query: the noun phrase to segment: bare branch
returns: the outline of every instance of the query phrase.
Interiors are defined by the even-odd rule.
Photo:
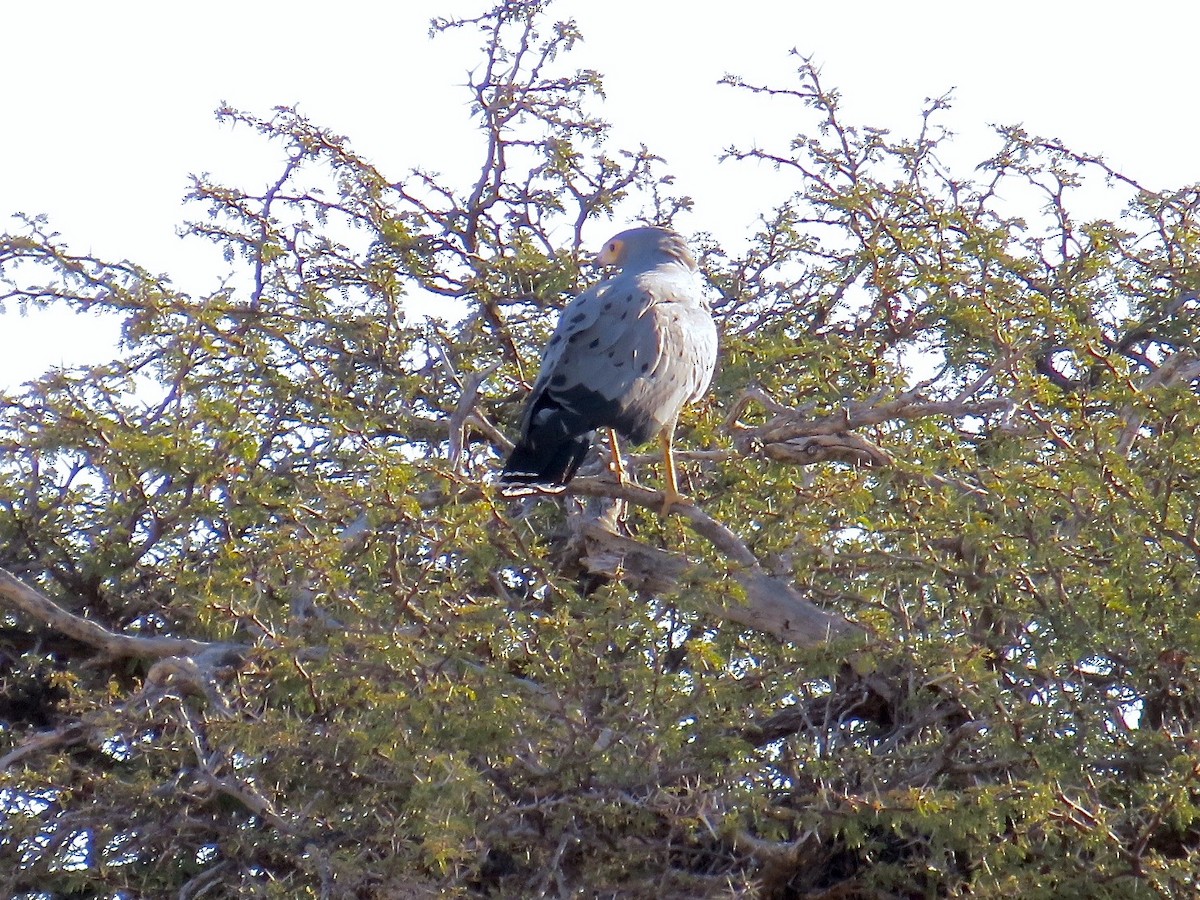
[[[745,600],[733,597],[708,611],[721,618],[767,633],[782,641],[814,646],[839,637],[865,637],[867,632],[842,617],[823,610],[801,596],[794,588],[764,571],[755,556],[737,535],[693,504],[672,506],[671,513],[684,519],[693,530],[712,544],[732,562],[730,574],[745,592]],[[710,584],[718,584],[721,578],[682,555],[658,550],[619,535],[592,522],[584,530],[586,549],[584,561],[590,571],[629,580],[636,588],[647,589],[675,586],[691,570]],[[617,484],[601,478],[577,478],[568,486],[569,493],[598,497],[608,497],[657,510],[662,508],[663,494],[631,484]]]
[[[1190,383],[1200,378],[1200,361],[1191,352],[1179,351],[1172,355],[1157,369],[1145,378],[1139,389],[1143,393],[1155,388]],[[1121,412],[1121,418],[1127,423],[1116,444],[1117,452],[1128,459],[1139,432],[1144,422],[1144,415],[1137,412],[1132,403],[1126,405]]]
[[[0,602],[23,613],[40,624],[92,647],[111,657],[163,658],[174,656],[197,656],[218,646],[210,643],[182,638],[125,635],[113,632],[98,623],[75,615],[63,609],[40,592],[26,585],[5,570],[0,569]]]

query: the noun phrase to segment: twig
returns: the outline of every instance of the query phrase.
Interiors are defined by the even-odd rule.
[[[490,426],[476,410],[476,406],[479,390],[484,381],[496,371],[501,363],[497,362],[486,369],[472,374],[461,387],[461,396],[456,408],[450,419],[449,428],[449,455],[451,465],[454,471],[459,473],[465,451],[469,425],[473,423],[483,427]],[[493,426],[488,436],[494,439],[499,433]]]

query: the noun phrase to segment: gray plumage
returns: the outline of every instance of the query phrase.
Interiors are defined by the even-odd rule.
[[[636,443],[644,443],[674,425],[682,406],[701,397],[711,381],[717,353],[717,330],[702,296],[696,264],[681,236],[665,228],[647,227],[625,231],[608,241],[596,262],[601,265],[620,265],[619,273],[577,296],[563,311],[547,347],[520,424],[521,436],[501,475],[502,483],[535,485],[543,489],[560,488],[569,481],[590,448],[595,428],[609,427]]]

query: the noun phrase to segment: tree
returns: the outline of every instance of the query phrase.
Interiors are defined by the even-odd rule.
[[[507,0],[477,18],[434,22],[434,30],[475,29],[484,44],[470,87],[481,136],[480,177],[464,190],[421,168],[394,182],[333,134],[286,108],[267,116],[219,112],[287,150],[279,180],[257,193],[195,179],[188,233],[224,249],[232,274],[222,291],[193,297],[134,264],[75,255],[43,220],[27,219],[0,243],[4,301],[122,315],[123,351],[111,364],[47,375],[6,398],[0,425],[0,773],[0,880],[5,896],[636,897],[1176,897],[1196,890],[1200,819],[1197,668],[1200,622],[1197,188],[1158,192],[1054,141],[1001,128],[997,153],[965,180],[938,162],[945,98],[930,102],[912,139],[844,122],[836,95],[803,58],[790,88],[730,81],[730,89],[767,93],[805,123],[790,147],[728,150],[729,159],[775,163],[780,185],[745,253],[722,252],[722,235],[695,238],[722,328],[722,361],[712,392],[682,424],[684,487],[697,502],[660,517],[657,491],[608,479],[598,457],[563,497],[505,500],[491,484],[556,310],[585,283],[581,248],[633,219],[670,223],[690,206],[651,151],[611,151],[595,110],[602,79],[567,62],[578,31],[534,2]],[[1128,204],[1118,221],[1077,221],[1069,211],[1076,190],[1100,180]],[[448,321],[426,326],[406,319],[405,302],[418,292],[446,298]],[[654,455],[633,455],[633,473],[652,486]],[[1036,210],[1003,199],[1040,196]]]

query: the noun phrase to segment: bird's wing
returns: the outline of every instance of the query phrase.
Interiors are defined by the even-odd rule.
[[[564,310],[543,355],[541,370],[531,392],[536,402],[530,404],[526,414],[532,414],[539,394],[545,391],[551,399],[565,405],[577,404],[589,394],[597,395],[594,402],[602,405],[618,402],[645,365],[656,366],[660,351],[654,330],[646,314],[656,301],[654,293],[643,288],[636,276],[622,273],[575,298]],[[590,414],[578,410],[586,419],[605,418],[599,409]],[[611,423],[597,421],[596,426]]]
[[[612,345],[646,310],[654,301],[652,296],[639,289],[636,277],[620,274],[578,295],[563,311],[544,353],[538,382],[558,372],[565,361],[599,353]]]

